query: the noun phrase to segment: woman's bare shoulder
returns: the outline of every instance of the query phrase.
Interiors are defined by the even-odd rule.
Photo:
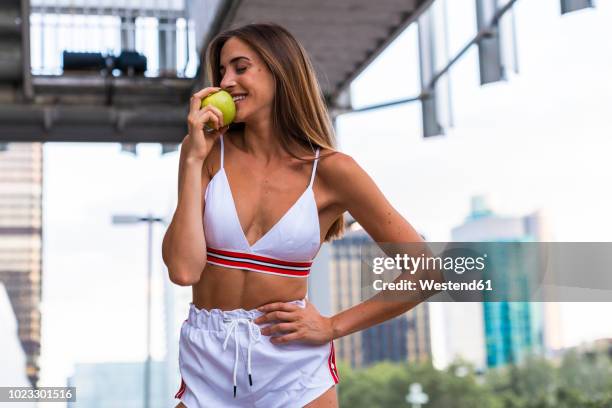
[[[326,148],[322,148],[320,152],[320,158],[318,166],[318,174],[327,181],[332,183],[339,182],[346,182],[350,176],[358,166],[353,157],[345,153],[335,150]]]
[[[345,153],[330,149],[321,149],[320,158],[317,169],[317,174],[319,185],[319,189],[327,199],[327,203],[340,206],[340,213],[344,211],[345,207],[344,203],[345,201],[343,191],[358,182],[355,178],[357,164],[351,156]]]

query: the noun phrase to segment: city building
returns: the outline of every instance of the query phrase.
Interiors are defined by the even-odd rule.
[[[447,355],[450,361],[458,358],[462,358],[472,363],[478,368],[491,367],[520,362],[528,353],[540,353],[544,351],[544,328],[543,318],[544,310],[541,303],[527,302],[484,302],[482,303],[449,303],[444,305]],[[540,241],[548,235],[542,214],[538,212],[522,217],[511,217],[496,215],[489,207],[484,196],[472,197],[471,212],[463,224],[452,229],[452,240],[459,242],[525,242]],[[494,265],[503,269],[508,277],[506,284],[512,285],[512,277],[518,275],[512,273],[513,264]],[[502,255],[495,259],[511,259],[509,255]],[[528,286],[513,290],[529,291]],[[504,251],[506,247],[501,246],[496,249]]]
[[[31,385],[36,385],[39,377],[39,360],[41,340],[41,316],[39,307],[42,293],[41,281],[42,275],[42,143],[0,143],[0,283],[4,283],[17,323],[19,340],[26,356],[25,369]]]
[[[17,335],[17,322],[7,293],[4,286],[0,281],[0,322],[2,322],[2,330],[0,330],[0,361],[0,386],[26,387],[30,386],[30,382],[26,374],[26,357]],[[23,407],[34,407],[34,403],[24,403]]]
[[[68,402],[68,408],[85,407],[116,408],[141,408],[145,406],[143,402],[144,396],[144,380],[145,366],[144,362],[115,362],[111,363],[77,363],[73,375],[67,379],[67,387],[76,387],[76,402]],[[151,362],[151,387],[150,408],[168,408],[167,389],[165,383],[165,372],[166,366],[164,362],[155,361]]]
[[[23,387],[29,387],[31,384],[26,372],[26,361],[27,357],[24,352],[17,335],[17,322],[6,290],[2,282],[0,282],[0,322],[2,322],[2,330],[0,330],[0,369],[0,386]],[[18,404],[20,408],[32,408],[36,407],[36,402],[21,402]]]
[[[331,289],[329,279],[329,272],[332,253],[332,244],[324,241],[311,267],[310,273],[308,277],[308,291],[307,295],[308,299],[317,309],[323,316],[331,316],[332,312],[331,299]]]
[[[337,359],[345,361],[353,367],[364,367],[380,361],[387,360],[398,362],[403,361],[426,361],[431,359],[430,321],[428,303],[422,303],[415,308],[402,315],[365,330],[341,338],[335,341]],[[329,264],[328,277],[331,306],[331,313],[334,314],[351,307],[362,301],[362,286],[367,283],[362,282],[362,251],[373,251],[377,247],[367,233],[354,222],[342,239],[333,241],[329,246]]]

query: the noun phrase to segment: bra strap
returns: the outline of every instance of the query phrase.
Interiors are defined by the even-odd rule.
[[[311,178],[310,182],[309,187],[312,187],[315,176],[317,165],[319,158],[319,156],[320,148],[317,148],[316,153],[316,158],[314,162]]]
[[[223,168],[224,168],[224,146],[223,139],[223,135],[224,134],[220,135],[220,141],[221,145],[220,152],[220,167]]]

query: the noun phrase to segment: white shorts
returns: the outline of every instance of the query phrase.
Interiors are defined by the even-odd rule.
[[[229,311],[198,309],[190,302],[189,314],[181,328],[179,348],[179,365],[181,377],[181,386],[175,396],[188,408],[219,407],[302,407],[317,398],[339,381],[336,367],[333,342],[318,346],[295,341],[277,346],[270,342],[270,337],[260,334],[260,326],[251,321],[264,313],[255,310],[238,309]],[[304,300],[290,302],[304,307]]]

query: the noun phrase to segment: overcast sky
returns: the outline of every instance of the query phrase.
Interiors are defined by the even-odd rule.
[[[612,161],[608,158],[612,149],[610,114],[612,103],[612,45],[603,38],[612,38],[612,4],[599,1],[598,8],[560,16],[558,0],[517,1],[516,10],[520,73],[507,82],[478,86],[477,49],[472,49],[451,71],[455,126],[444,136],[423,140],[419,105],[413,104],[367,113],[345,115],[338,120],[339,149],[353,156],[371,176],[394,206],[430,241],[448,241],[451,228],[462,222],[468,213],[470,196],[486,193],[496,214],[521,216],[541,208],[549,217],[555,241],[610,241],[610,222]],[[62,385],[75,362],[144,360],[145,316],[146,226],[111,226],[111,214],[131,212],[172,215],[176,191],[178,153],[161,156],[158,145],[140,145],[138,158],[121,152],[117,144],[71,144],[47,143],[44,148],[44,235],[42,385]],[[415,95],[418,91],[418,62],[416,50],[416,27],[410,27],[352,86],[355,107]],[[564,340],[567,345],[612,334],[612,330],[593,317],[611,314],[611,304],[569,305],[563,308]],[[450,2],[451,54],[475,34],[473,0],[454,0]],[[156,227],[156,288],[163,278],[159,250],[164,229]],[[163,341],[154,342],[154,358],[163,356]]]

